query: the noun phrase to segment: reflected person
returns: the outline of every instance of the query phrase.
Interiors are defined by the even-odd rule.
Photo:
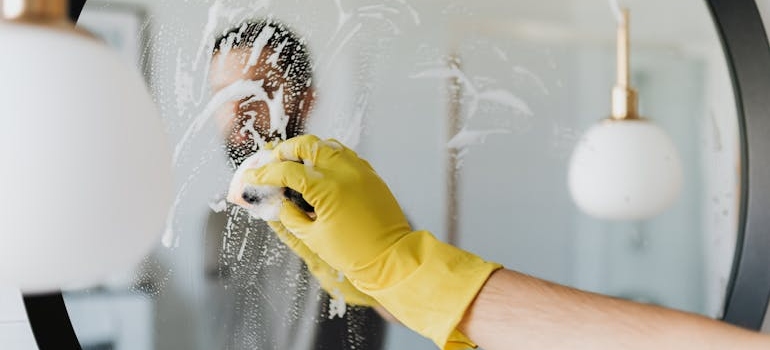
[[[359,292],[327,265],[314,264],[305,255],[313,274],[308,273],[308,266],[286,244],[286,231],[275,234],[263,222],[250,218],[246,212],[228,204],[227,210],[209,215],[206,232],[206,271],[211,310],[209,327],[220,349],[378,349],[382,347],[384,322],[369,306],[374,301]],[[208,78],[214,98],[228,97],[214,117],[223,132],[228,157],[234,168],[268,142],[302,135],[315,98],[310,54],[306,43],[284,24],[273,19],[244,22],[223,33],[214,43]],[[339,301],[343,299],[360,306],[340,307]],[[334,303],[324,290],[336,294]],[[253,89],[250,93],[243,93],[243,89]],[[298,255],[304,253],[291,246]]]

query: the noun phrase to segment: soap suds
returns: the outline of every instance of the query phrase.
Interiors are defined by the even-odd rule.
[[[248,236],[250,232],[250,230],[246,228],[244,235],[241,246],[237,255],[237,261],[241,261],[242,260],[246,245],[248,241]]]
[[[224,212],[227,208],[227,203],[225,199],[218,198],[209,202],[209,207],[212,211],[216,213],[220,213]]]
[[[512,71],[516,74],[523,75],[529,77],[540,89],[545,95],[549,95],[550,91],[546,85],[540,77],[531,71],[521,66],[514,66]]]
[[[244,98],[252,96],[250,100],[260,100],[273,105],[273,109],[281,111],[281,114],[285,116],[285,112],[282,112],[283,106],[275,107],[276,102],[270,99],[264,89],[262,80],[255,81],[249,80],[239,80],[217,92],[209,101],[203,110],[192,122],[186,130],[184,135],[176,145],[173,157],[173,163],[177,163],[182,150],[186,147],[191,138],[198,134],[203,128],[212,118],[217,109],[227,102],[240,100]],[[285,136],[285,125],[283,132]]]
[[[481,144],[485,142],[488,136],[495,134],[510,134],[512,131],[505,129],[476,130],[462,129],[447,143],[447,147],[451,149],[463,149],[473,145]]]
[[[249,183],[246,172],[252,169],[257,169],[267,164],[279,161],[274,155],[272,151],[261,149],[245,160],[237,170],[233,176],[228,190],[227,201],[245,209],[252,217],[266,221],[279,221],[282,204],[284,197],[282,188],[270,186],[260,186]]]
[[[519,113],[527,116],[531,116],[534,114],[526,102],[506,90],[500,89],[489,89],[478,93],[478,99],[493,102],[510,107],[510,108]]]
[[[266,25],[259,33],[252,46],[248,60],[246,65],[243,70],[243,73],[247,73],[249,69],[257,64],[259,58],[263,52],[264,48],[268,41],[275,33],[276,28],[271,25]]]
[[[270,122],[269,133],[278,132],[282,139],[286,140],[287,136],[286,130],[289,120],[289,116],[285,114],[284,97],[284,86],[281,85],[274,94],[273,99],[265,98],[264,102],[266,102],[268,106],[270,117]]]
[[[278,60],[283,50],[284,49],[288,42],[288,38],[286,38],[276,49],[266,60],[266,63],[270,64],[273,66],[277,67],[278,65]],[[288,75],[288,70],[287,73]]]
[[[469,97],[470,101],[464,104],[464,124],[461,130],[448,141],[447,147],[461,151],[456,156],[458,160],[458,164],[462,164],[461,159],[467,152],[468,146],[485,142],[488,136],[496,134],[510,134],[511,130],[501,128],[484,130],[468,130],[469,121],[475,117],[478,111],[480,102],[484,101],[505,106],[513,110],[515,115],[526,117],[532,117],[534,113],[526,102],[509,91],[504,89],[488,88],[480,89],[455,65],[447,67],[437,67],[427,69],[412,75],[411,78],[430,78],[455,79],[462,87],[463,95]]]
[[[329,304],[329,314],[328,318],[333,319],[334,317],[338,317],[343,318],[346,312],[347,305],[343,294],[338,288],[334,288],[330,293],[331,298]]]
[[[176,100],[176,107],[180,114],[185,114],[188,108],[194,104],[193,92],[194,80],[192,74],[191,74],[183,69],[184,66],[182,60],[182,49],[180,48],[177,53],[175,72],[175,80],[174,89]]]
[[[507,53],[504,52],[500,47],[496,46],[492,46],[492,49],[498,57],[499,58],[503,61],[508,61],[509,59]]]
[[[624,17],[619,3],[618,0],[609,0],[609,5],[617,23],[620,25],[624,23]]]

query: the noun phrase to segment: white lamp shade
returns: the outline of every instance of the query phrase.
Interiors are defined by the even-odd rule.
[[[26,292],[45,292],[72,285],[84,286],[99,281],[114,271],[126,271],[138,263],[159,240],[170,203],[172,178],[169,145],[156,109],[139,73],[122,62],[119,57],[95,39],[28,25],[15,25],[0,22],[0,120],[0,192],[2,199],[0,210],[0,285],[17,287]]]
[[[667,209],[677,198],[681,190],[683,174],[680,159],[672,141],[662,129],[646,120],[630,120],[614,121],[608,120],[591,127],[578,143],[570,161],[568,177],[569,189],[575,203],[585,213],[598,218],[614,220],[641,220],[653,217]]]

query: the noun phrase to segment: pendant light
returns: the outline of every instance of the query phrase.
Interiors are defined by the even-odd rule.
[[[0,286],[18,288],[26,293],[47,292],[70,286],[85,286],[96,283],[114,271],[128,270],[142,259],[159,239],[170,203],[172,178],[169,145],[157,111],[139,73],[135,68],[130,67],[98,40],[76,27],[67,18],[67,0],[0,0],[0,170],[0,191],[2,203],[0,210]]]
[[[674,144],[670,138],[662,129],[638,114],[637,105],[637,93],[629,84],[629,11],[624,9],[617,29],[617,83],[612,92],[612,116],[591,127],[580,139],[571,157],[568,172],[568,187],[574,202],[583,212],[596,218],[614,220],[644,220],[658,215],[671,205],[680,194],[682,183],[682,169],[680,160]]]

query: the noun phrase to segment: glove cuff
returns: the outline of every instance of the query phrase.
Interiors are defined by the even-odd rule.
[[[406,235],[373,262],[362,269],[349,272],[349,276],[358,289],[374,298],[406,326],[431,339],[442,349],[459,349],[476,346],[469,339],[456,330],[466,311],[492,272],[502,267],[501,265],[484,261],[480,257],[440,241],[427,231],[416,231]]]

